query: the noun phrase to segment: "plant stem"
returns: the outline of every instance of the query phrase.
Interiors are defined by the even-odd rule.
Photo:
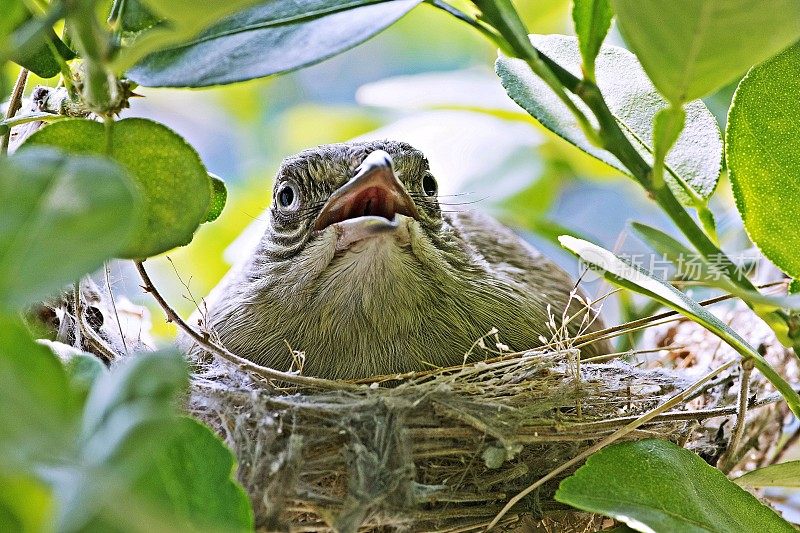
[[[21,107],[22,99],[28,76],[28,69],[22,68],[17,78],[9,100],[7,109],[5,115],[6,120],[12,118]],[[2,141],[0,141],[0,155],[7,155],[11,134],[10,128],[6,134],[2,136]]]
[[[10,128],[20,125],[32,122],[49,122],[72,118],[67,115],[61,115],[45,112],[38,112],[36,113],[16,116],[0,121],[0,125],[6,126]]]
[[[105,148],[105,155],[111,157],[113,154],[113,140],[114,118],[110,115],[103,116],[104,124]]]

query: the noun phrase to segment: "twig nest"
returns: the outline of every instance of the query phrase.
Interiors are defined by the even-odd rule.
[[[509,499],[556,467],[689,385],[692,380],[679,371],[640,368],[621,362],[591,364],[578,361],[575,349],[550,352],[532,352],[382,383],[372,382],[354,391],[324,391],[258,382],[227,362],[199,363],[193,381],[190,410],[218,430],[239,458],[239,477],[252,497],[258,525],[265,530],[322,531],[351,531],[380,529],[466,531],[485,527]],[[651,421],[624,438],[662,438],[683,443],[709,456],[720,453],[714,435],[696,431],[697,416],[676,414]],[[566,508],[552,499],[558,478],[519,503],[501,522],[507,527],[518,526],[526,519],[552,520]],[[732,404],[733,398],[712,389],[702,393],[706,410]],[[571,520],[585,524],[594,517],[568,512],[569,519],[557,528],[566,531]]]

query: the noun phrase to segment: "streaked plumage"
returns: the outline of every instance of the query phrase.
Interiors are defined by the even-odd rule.
[[[253,255],[233,269],[208,298],[207,326],[229,350],[258,363],[283,370],[293,368],[292,350],[305,352],[303,374],[333,378],[353,378],[459,364],[476,341],[496,327],[501,342],[517,352],[542,345],[540,337],[552,338],[549,311],[559,325],[574,284],[566,273],[494,219],[474,212],[442,213],[431,183],[427,161],[421,153],[405,143],[379,141],[321,146],[288,158],[278,172],[267,229]],[[365,158],[381,150],[391,155],[395,173],[414,203],[404,208],[414,216],[396,215],[397,228],[378,218],[379,231],[373,231],[364,219],[349,218],[315,231],[315,223],[329,198],[354,177]],[[355,208],[346,203],[363,201],[361,190],[342,201],[344,213]],[[573,335],[582,327],[580,315],[567,328]],[[293,202],[287,210],[280,206],[291,197]],[[402,213],[402,199],[392,204]],[[574,302],[570,312],[577,312],[582,306]],[[478,349],[476,357],[487,355]]]

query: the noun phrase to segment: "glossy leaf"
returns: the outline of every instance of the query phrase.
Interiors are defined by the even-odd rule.
[[[773,385],[783,396],[790,408],[796,416],[800,416],[800,396],[769,364],[757,351],[728,326],[697,303],[667,283],[652,277],[649,273],[612,253],[590,242],[564,235],[559,238],[561,245],[577,255],[586,267],[600,272],[608,280],[618,285],[649,297],[676,311],[702,326],[722,339],[741,355],[752,360],[755,366]]]
[[[612,112],[616,116],[622,128],[647,161],[652,162],[653,122],[656,114],[668,105],[652,85],[633,54],[623,49],[612,46],[602,46],[596,61],[596,80]],[[665,178],[678,198],[690,205],[694,203],[686,194],[672,175],[680,176],[695,192],[698,198],[706,199],[714,192],[720,172],[722,159],[722,139],[715,119],[701,101],[686,104],[686,126],[666,159]],[[597,147],[588,140],[569,111],[542,80],[534,76],[527,64],[520,60],[500,57],[496,64],[496,69],[507,92],[518,104],[547,128],[587,153],[627,174],[627,169],[610,153]],[[581,58],[576,38],[555,35],[545,36],[532,36],[532,42],[540,51],[577,76],[581,75]]]
[[[757,469],[747,473],[733,480],[737,485],[748,487],[783,487],[800,488],[800,461],[789,461],[789,462],[772,465]]]
[[[75,58],[75,53],[66,46],[50,29],[46,33],[45,41],[31,48],[20,47],[9,57],[12,61],[29,70],[38,76],[45,79],[54,77],[61,73],[60,64],[46,40],[49,39],[58,54],[65,60],[69,60]],[[26,32],[39,31],[38,21],[34,20],[28,23],[34,27],[25,26],[17,31]]]
[[[47,41],[49,40],[55,50],[65,61],[75,57],[75,53],[58,38],[51,27],[54,20],[59,18],[57,14],[42,18],[33,18],[22,0],[5,0],[2,7],[3,14],[0,18],[0,59],[6,56],[13,61],[42,78],[52,78],[61,72],[60,65]]]
[[[669,100],[678,103],[690,101],[707,95],[733,81],[753,65],[762,62],[800,39],[800,0],[686,0],[671,2],[656,0],[612,0],[620,31],[659,91]]]
[[[209,173],[209,177],[211,181],[213,190],[208,212],[204,222],[211,222],[217,219],[221,214],[225,206],[227,199],[227,189],[223,180],[214,174]]]
[[[141,475],[133,488],[136,492],[145,494],[160,507],[174,509],[173,518],[184,521],[196,528],[204,529],[225,527],[227,531],[240,531],[253,529],[253,519],[247,496],[241,486],[234,481],[235,466],[233,456],[216,434],[199,422],[185,417],[176,424],[180,436],[151,459],[149,468]]]
[[[177,409],[188,385],[188,372],[185,360],[177,352],[135,355],[109,372],[103,372],[95,379],[82,413],[74,411],[63,419],[74,431],[65,431],[58,426],[40,428],[41,433],[48,435],[58,453],[42,454],[17,463],[17,470],[27,465],[27,471],[37,474],[52,488],[58,504],[53,524],[60,531],[87,530],[132,530],[146,523],[159,530],[188,531],[192,530],[239,531],[252,528],[252,517],[247,498],[232,476],[234,464],[232,455],[212,432],[196,421],[180,416]],[[27,450],[33,437],[25,435],[13,444]],[[4,456],[0,461],[0,467],[9,460]]]
[[[572,16],[579,43],[584,73],[590,80],[594,79],[595,59],[600,50],[601,46],[610,27],[613,14],[609,0],[573,0]]]
[[[676,266],[678,274],[687,279],[700,282],[713,287],[717,287],[735,295],[745,301],[753,304],[774,309],[800,308],[800,295],[786,296],[779,296],[765,295],[757,292],[745,290],[730,281],[719,266],[709,262],[699,254],[671,236],[656,228],[637,222],[632,222],[631,227],[639,238],[647,244],[663,258]],[[745,276],[747,268],[743,265],[739,275]]]
[[[24,150],[10,157],[0,159],[0,288],[0,310],[18,309],[45,296],[98,267],[107,259],[120,254],[140,227],[141,198],[130,178],[120,166],[103,157],[69,156],[50,147]]]
[[[71,398],[66,374],[61,364],[47,348],[37,344],[31,339],[26,327],[18,318],[0,314],[0,410],[3,414],[3,422],[0,426],[0,471],[19,471],[21,465],[43,457],[56,457],[62,453],[69,453],[70,448],[63,445],[63,440],[74,434],[73,418],[78,411]]]
[[[152,86],[197,87],[232,83],[292,70],[315,63],[342,52],[364,41],[389,26],[421,2],[421,0],[398,0],[376,3],[372,0],[352,0],[345,3],[332,0],[311,0],[304,2],[275,1],[249,8],[225,19],[186,43],[148,56],[127,72],[128,76],[141,85]]]
[[[198,225],[206,219],[211,199],[211,183],[206,170],[195,150],[181,137],[163,125],[146,119],[133,118],[116,121],[113,130],[113,159],[132,176],[142,192],[145,204],[145,226],[131,243],[119,252],[120,257],[143,258],[155,255],[190,242]],[[57,146],[69,152],[82,154],[103,153],[106,145],[104,125],[94,121],[75,119],[53,123],[33,134],[22,146],[50,145]]]
[[[771,261],[792,277],[800,278],[800,123],[797,118],[800,114],[800,43],[768,62],[753,69],[741,82],[735,94],[729,114],[726,135],[728,167],[736,204],[750,238]]]
[[[583,510],[602,514],[623,522],[633,529],[644,532],[660,532],[677,531],[689,533],[748,531],[793,532],[793,527],[753,496],[726,478],[722,472],[712,467],[695,454],[668,441],[655,439],[612,445],[594,454],[571,476],[562,481],[555,496],[556,500]]]
[[[199,35],[200,31],[241,10],[258,2],[258,0],[206,0],[200,10],[195,0],[117,0],[112,8],[112,15],[117,16],[120,21],[123,46],[114,60],[114,68],[119,71],[124,71],[152,52],[179,45]]]

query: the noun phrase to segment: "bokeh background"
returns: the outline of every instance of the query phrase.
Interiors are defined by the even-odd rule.
[[[285,75],[201,90],[139,88],[131,108],[123,116],[143,116],[163,122],[183,136],[197,149],[209,170],[226,180],[230,197],[221,218],[200,228],[191,244],[147,262],[158,286],[178,310],[188,316],[195,303],[215,285],[237,257],[249,250],[248,244],[259,237],[262,211],[269,205],[274,174],[282,158],[317,144],[347,141],[354,138],[390,138],[407,141],[425,152],[441,187],[443,210],[481,209],[489,212],[510,226],[573,274],[579,274],[576,260],[553,241],[562,232],[584,237],[617,251],[634,254],[649,251],[626,231],[628,221],[637,220],[672,231],[671,223],[655,209],[638,186],[618,172],[575,149],[539,125],[507,97],[492,69],[497,50],[473,29],[425,3],[370,41],[320,64]],[[516,4],[531,32],[573,34],[568,0],[519,0]],[[135,303],[149,307],[152,315],[152,332],[160,344],[171,341],[176,330],[138,287],[138,278],[128,263],[114,264],[110,279],[116,294],[126,295]],[[714,204],[722,239],[741,239],[740,220],[731,206],[728,183],[723,180]],[[722,124],[735,85],[713,96],[707,102]],[[611,298],[602,311],[610,323],[627,317],[619,301]],[[586,285],[591,295],[600,295],[609,289],[597,282]],[[0,81],[4,94],[16,74],[10,68]],[[607,43],[625,46],[613,27]],[[28,87],[44,82],[33,78]]]

